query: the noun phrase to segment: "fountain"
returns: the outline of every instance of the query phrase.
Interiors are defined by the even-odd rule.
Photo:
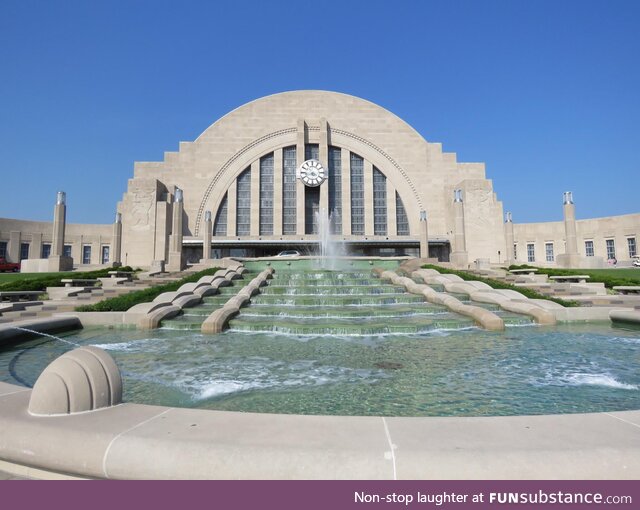
[[[321,210],[315,212],[314,217],[319,238],[319,256],[318,263],[320,268],[326,270],[337,270],[339,257],[345,256],[345,247],[343,242],[334,238],[333,236],[339,213],[335,210],[328,215],[326,209],[322,208]]]
[[[15,326],[9,326],[9,328],[14,330],[21,331],[27,333],[41,336],[45,337],[76,347],[80,347],[80,345],[78,344],[50,334],[43,332],[27,328]]]

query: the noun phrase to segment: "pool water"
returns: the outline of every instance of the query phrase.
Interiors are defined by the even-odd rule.
[[[505,332],[489,332],[472,327],[457,329],[433,329],[416,333],[368,334],[288,334],[274,331],[230,330],[216,336],[205,336],[196,331],[169,329],[150,331],[92,328],[62,335],[67,341],[101,347],[112,355],[124,375],[124,401],[151,404],[237,411],[309,414],[407,416],[484,416],[571,413],[640,409],[640,331],[613,328],[608,324],[578,324],[547,327],[525,324],[508,327]],[[44,337],[0,349],[0,381],[31,386],[49,362],[74,346]]]

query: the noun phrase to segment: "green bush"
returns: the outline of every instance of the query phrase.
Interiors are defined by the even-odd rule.
[[[127,294],[104,300],[92,305],[77,306],[75,310],[79,312],[90,312],[121,311],[125,311],[137,304],[142,303],[150,302],[164,292],[172,292],[178,290],[184,283],[197,282],[201,277],[214,274],[220,268],[210,268],[186,277],[178,281],[172,282],[133,292]]]
[[[482,277],[463,271],[454,270],[430,264],[422,265],[422,268],[436,270],[441,273],[446,274],[454,274],[466,281],[479,281],[484,283],[495,289],[503,289],[514,290],[531,299],[543,299],[555,302],[566,307],[573,307],[580,306],[580,304],[574,301],[569,301],[546,296],[528,288],[516,286],[496,280]]]
[[[52,287],[65,286],[60,280],[69,278],[84,279],[95,279],[109,276],[107,272],[115,270],[112,267],[98,270],[82,272],[63,272],[30,279],[18,279],[0,284],[0,291],[45,291],[47,287]],[[129,267],[117,268],[122,271],[134,271]]]
[[[569,269],[541,268],[523,264],[525,265],[515,265],[509,266],[509,270],[516,269],[537,269],[537,274],[544,274],[551,276],[590,275],[589,282],[604,283],[605,287],[610,289],[615,286],[636,286],[640,284],[640,271],[637,272],[638,278],[628,278],[624,273],[617,275],[623,272],[631,271],[629,273],[635,276],[636,269]]]

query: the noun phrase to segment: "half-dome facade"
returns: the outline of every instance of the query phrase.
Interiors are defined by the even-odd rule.
[[[397,116],[370,102],[340,93],[321,91],[293,91],[261,98],[232,111],[205,130],[194,142],[181,143],[179,152],[166,153],[163,163],[136,163],[134,176],[119,208],[123,216],[123,245],[129,265],[148,265],[151,260],[169,260],[172,208],[177,188],[183,192],[183,243],[191,258],[200,257],[207,210],[212,214],[211,244],[215,255],[270,255],[288,247],[309,250],[317,243],[317,214],[331,215],[332,235],[343,241],[351,253],[380,254],[419,253],[422,218],[427,220],[430,255],[446,261],[455,251],[471,258],[497,258],[494,246],[504,242],[502,207],[485,176],[483,163],[458,163],[454,154],[442,152],[441,144],[430,143]],[[322,174],[322,182],[305,180],[305,162],[312,162]],[[464,204],[464,223],[456,230],[455,189]]]

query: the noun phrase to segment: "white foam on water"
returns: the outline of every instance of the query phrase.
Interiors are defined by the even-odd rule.
[[[639,389],[637,385],[627,384],[620,382],[610,375],[603,373],[599,374],[577,373],[570,374],[567,374],[566,379],[567,383],[571,385],[588,385],[608,387],[619,389],[632,390],[637,390]]]
[[[193,367],[176,367],[172,374],[165,369],[159,374],[146,373],[146,377],[168,387],[172,387],[186,394],[195,401],[202,400],[255,390],[261,390],[308,387],[315,387],[324,385],[368,382],[373,383],[388,376],[381,371],[356,369],[337,366],[325,366],[311,360],[305,360],[286,362],[264,358],[244,358],[238,359],[215,360],[205,370]]]
[[[262,384],[248,382],[232,381],[226,381],[223,380],[219,381],[212,381],[208,384],[206,384],[202,387],[197,395],[197,400],[204,400],[206,399],[234,393],[256,389],[265,388]]]
[[[538,327],[541,325],[533,321],[530,322],[518,323],[506,323],[505,321],[505,327],[508,328],[519,328],[524,327],[529,328],[534,327]]]
[[[152,342],[156,343],[162,341],[157,338],[146,338],[148,339],[134,340],[126,342],[109,343],[95,344],[91,344],[92,346],[97,347],[104,350],[111,351],[118,351],[127,352],[139,350],[143,350],[145,344]]]
[[[547,368],[542,376],[530,378],[529,382],[535,386],[557,386],[561,387],[590,386],[594,386],[627,390],[636,390],[640,389],[638,385],[628,384],[620,381],[608,372],[598,371],[598,366],[593,361],[590,365],[593,372],[572,371],[568,371],[566,366],[562,367]]]

